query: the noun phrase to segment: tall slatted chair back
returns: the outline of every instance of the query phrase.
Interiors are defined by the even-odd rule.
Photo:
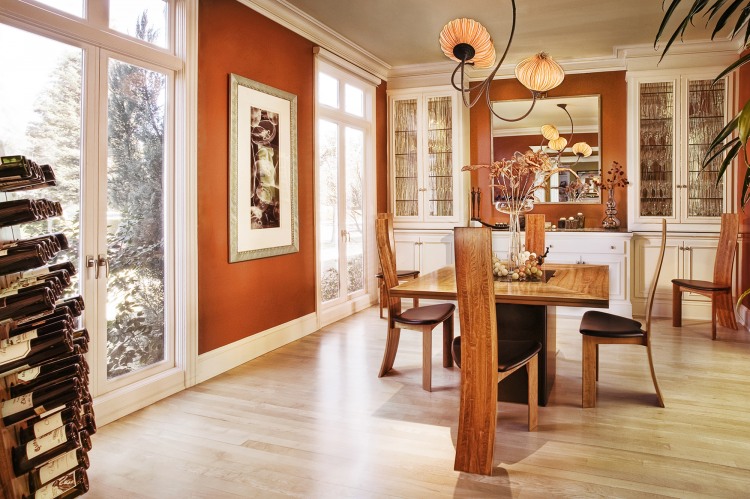
[[[467,410],[472,401],[492,399],[496,401],[498,386],[498,370],[497,366],[498,352],[497,331],[492,262],[491,229],[483,228],[454,228],[456,283],[461,332],[462,377],[460,403],[459,427],[455,468],[459,470],[479,469],[484,470],[491,469],[496,415],[496,403],[491,404],[484,412],[480,410],[482,404],[478,403],[472,410]],[[492,421],[491,431],[461,431],[467,428],[484,428],[483,420]],[[473,452],[460,452],[459,449],[471,449]]]
[[[731,285],[732,279],[732,270],[736,252],[739,224],[739,217],[737,213],[727,213],[722,214],[721,227],[716,258],[714,266],[713,283],[724,285]]]
[[[376,221],[376,238],[379,258],[385,284],[389,315],[389,320],[394,315],[401,312],[401,303],[400,299],[391,297],[389,289],[398,285],[395,258],[389,232],[392,232],[388,218],[379,216]]]
[[[526,250],[539,256],[543,255],[545,251],[545,214],[527,214],[525,217],[525,246]]]

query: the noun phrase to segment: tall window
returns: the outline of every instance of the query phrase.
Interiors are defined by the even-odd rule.
[[[103,1],[41,0],[13,5],[14,18],[0,17],[0,45],[14,50],[0,50],[0,65],[7,73],[0,81],[0,155],[25,155],[39,163],[49,163],[57,175],[57,187],[24,194],[56,199],[64,205],[64,216],[44,222],[19,226],[18,238],[32,237],[42,233],[65,232],[71,248],[56,258],[73,261],[79,270],[72,294],[83,294],[86,306],[81,326],[86,327],[92,339],[89,355],[92,372],[92,390],[98,395],[175,368],[173,265],[174,198],[170,189],[175,175],[175,83],[184,62],[175,55],[175,7],[181,0],[115,0]]]
[[[317,179],[317,209],[318,277],[319,296],[322,308],[329,308],[366,295],[368,279],[373,271],[373,256],[369,249],[372,238],[372,220],[374,216],[374,181],[368,181],[374,171],[373,127],[374,85],[319,57],[317,61],[316,89]]]

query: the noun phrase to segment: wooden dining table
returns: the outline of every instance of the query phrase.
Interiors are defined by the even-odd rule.
[[[556,306],[575,307],[609,308],[609,267],[604,265],[568,264],[544,263],[544,276],[541,280],[511,281],[495,280],[494,284],[497,312],[498,338],[503,340],[526,339],[535,339],[542,344],[539,361],[539,404],[543,406],[547,404],[555,380],[556,364]],[[457,299],[454,266],[446,266],[393,287],[390,291],[392,297],[446,300]],[[502,390],[498,391],[499,400],[527,403],[527,370],[520,369],[502,381]]]

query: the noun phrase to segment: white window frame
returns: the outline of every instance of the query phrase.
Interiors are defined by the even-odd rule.
[[[111,52],[116,59],[171,72],[169,114],[165,123],[174,137],[171,150],[165,156],[173,161],[165,170],[165,214],[165,265],[172,269],[166,273],[165,293],[172,302],[165,318],[165,326],[174,328],[174,365],[157,374],[109,391],[94,399],[98,425],[103,425],[195,384],[198,347],[197,286],[197,70],[198,0],[168,0],[170,11],[168,48],[158,47],[109,29],[106,4],[102,9],[102,2],[88,0],[89,18],[79,18],[31,0],[4,0],[0,8],[0,23],[84,49],[82,129],[82,161],[92,164],[99,160],[100,148],[106,148],[106,123],[103,131],[97,123],[101,93],[106,94],[107,79],[100,79],[100,65],[105,53]],[[83,202],[89,199],[99,180],[95,179],[82,185]],[[96,378],[92,377],[92,393],[101,389]]]
[[[376,135],[376,87],[381,80],[341,58],[317,46],[314,50],[316,56],[314,65],[315,77],[314,99],[315,103],[314,113],[315,133],[314,147],[315,161],[315,197],[316,227],[320,226],[318,173],[320,169],[319,159],[317,122],[321,119],[327,119],[344,126],[349,125],[364,130],[364,172],[363,185],[368,188],[363,192],[365,213],[364,218],[364,291],[351,294],[347,299],[334,300],[330,303],[323,304],[320,282],[320,248],[316,232],[316,295],[318,327],[322,327],[371,306],[377,298],[375,275],[377,271],[377,250],[375,242],[376,192],[376,157],[375,153]],[[339,80],[339,110],[318,102],[318,75],[321,71]],[[353,115],[344,110],[344,90],[346,83],[362,90],[364,95],[364,118]]]

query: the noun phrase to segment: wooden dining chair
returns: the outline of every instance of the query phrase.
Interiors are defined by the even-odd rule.
[[[461,335],[453,340],[453,356],[456,363],[461,369],[461,387],[459,419],[454,470],[487,475],[492,475],[497,403],[498,383],[517,370],[525,366],[528,374],[528,428],[530,432],[537,427],[538,397],[538,354],[542,346],[539,342],[530,340],[510,341],[498,341],[494,284],[492,272],[492,255],[491,230],[485,227],[477,228],[454,228],[456,285]]]
[[[383,277],[383,273],[379,272],[376,276],[377,280],[377,285],[379,292],[379,310],[380,318],[383,318],[383,309],[387,307],[386,287]],[[383,218],[388,221],[388,228],[391,251],[395,259],[395,241],[393,225],[393,214],[389,212],[390,213],[377,213],[377,219]],[[397,268],[396,272],[399,282],[413,279],[419,276],[420,272],[419,270],[399,270]],[[419,299],[415,298],[413,300],[413,307],[417,307],[419,303]]]
[[[664,401],[657,380],[654,367],[651,344],[651,322],[654,297],[664,257],[666,241],[666,220],[663,218],[660,250],[654,275],[648,291],[646,306],[645,330],[640,322],[632,319],[604,312],[591,310],[584,313],[580,326],[582,338],[582,408],[596,407],[597,385],[599,374],[599,345],[606,344],[632,344],[646,347],[650,371],[657,397],[659,406],[664,407]]]
[[[432,330],[439,324],[443,324],[443,367],[453,367],[451,348],[453,337],[453,317],[456,305],[449,303],[415,307],[402,311],[400,298],[390,296],[390,288],[399,285],[397,276],[394,256],[389,239],[388,221],[384,218],[378,218],[376,222],[376,234],[378,251],[386,289],[386,300],[388,307],[388,330],[384,356],[378,377],[384,376],[392,369],[397,351],[400,337],[401,328],[421,331],[423,339],[423,363],[422,386],[424,390],[431,391],[432,335]]]
[[[726,213],[722,215],[720,233],[716,256],[712,281],[680,279],[673,279],[672,323],[674,327],[681,327],[682,317],[682,293],[688,291],[708,297],[711,301],[711,328],[712,340],[716,340],[716,328],[717,318],[720,325],[734,330],[738,329],[732,301],[732,271],[737,245],[739,222],[738,213]]]

